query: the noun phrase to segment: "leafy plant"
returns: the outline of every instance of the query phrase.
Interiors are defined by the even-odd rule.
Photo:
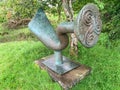
[[[109,36],[110,41],[111,40],[120,39],[120,28],[119,30],[120,26],[120,5],[119,0],[109,0],[109,2],[106,0],[104,1],[105,5],[104,7],[105,7],[102,12],[103,20],[103,32],[107,32]]]
[[[8,0],[7,3],[7,7],[13,11],[13,18],[19,19],[24,18],[31,18],[34,14],[37,8],[40,7],[40,3],[39,5],[38,0],[12,0],[14,1]]]

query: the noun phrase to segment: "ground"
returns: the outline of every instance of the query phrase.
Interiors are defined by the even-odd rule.
[[[39,68],[34,62],[34,61],[46,56],[53,54],[53,51],[44,46],[34,35],[32,36],[28,29],[29,28],[22,28],[22,29],[10,31],[8,30],[4,31],[9,33],[5,35],[0,35],[0,41],[1,39],[0,48],[0,90],[62,90],[62,88],[57,83],[52,81],[52,80],[47,73],[47,72]],[[72,90],[120,90],[120,46],[119,39],[113,47],[104,43],[108,41],[106,41],[106,34],[101,34],[99,40],[99,41],[93,48],[87,49],[89,48],[85,48],[79,43],[78,49],[79,47],[78,56],[78,57],[71,56],[68,54],[69,50],[69,46],[63,51],[63,55],[64,55],[76,61],[91,67],[92,69],[91,74],[88,76],[74,87],[73,86]],[[0,33],[4,33],[1,29]],[[20,32],[22,36],[18,37],[20,34]],[[26,38],[22,37],[24,36],[25,34]]]

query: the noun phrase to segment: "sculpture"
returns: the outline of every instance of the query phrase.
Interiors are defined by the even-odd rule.
[[[75,34],[78,39],[85,47],[89,47],[89,48],[95,45],[98,40],[98,37],[101,31],[102,23],[100,17],[99,10],[96,5],[92,4],[87,4],[81,9],[75,21],[73,22],[64,22],[58,25],[56,29],[56,33],[55,31],[47,18],[43,10],[41,9],[38,10],[38,11],[34,17],[30,22],[28,26],[29,26],[30,30],[38,37],[40,41],[46,45],[48,47],[54,50],[54,55],[47,57],[48,58],[44,61],[42,63],[55,72],[61,75],[79,66],[80,65],[74,62],[73,62],[64,56],[62,56],[61,51],[67,47],[69,40],[67,33],[75,33]]]

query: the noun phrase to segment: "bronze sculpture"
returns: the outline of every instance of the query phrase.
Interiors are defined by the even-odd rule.
[[[98,39],[98,37],[101,31],[102,23],[100,17],[99,10],[96,5],[92,4],[87,4],[81,9],[75,21],[73,22],[64,22],[58,25],[56,29],[56,33],[55,31],[47,18],[47,17],[42,9],[39,9],[35,16],[34,17],[31,21],[28,26],[29,26],[30,30],[38,37],[40,41],[46,45],[48,47],[54,50],[54,55],[47,57],[47,59],[42,63],[52,70],[57,73],[61,75],[77,67],[79,67],[79,64],[75,64],[77,63],[71,61],[67,58],[64,56],[62,56],[61,51],[66,48],[69,42],[69,38],[67,35],[67,33],[75,33],[76,36],[81,43],[86,47],[91,47],[95,45]]]

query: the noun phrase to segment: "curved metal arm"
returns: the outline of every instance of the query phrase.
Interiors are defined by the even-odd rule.
[[[43,44],[44,44],[48,47],[54,50],[61,50],[67,47],[69,40],[68,35],[67,37],[67,33],[73,33],[74,31],[74,23],[72,22],[66,22],[62,23],[59,25],[58,26],[56,30],[56,32],[55,31],[49,21],[47,17],[42,9],[39,9],[35,16],[34,17],[28,25],[30,29],[39,39],[39,40],[43,42]],[[57,32],[57,35],[56,33]]]
[[[61,43],[61,44],[60,48],[61,46],[60,50],[61,50],[67,47],[67,46],[69,42],[69,38],[67,34],[70,33],[74,33],[74,23],[72,22],[64,22],[60,24],[59,24],[56,29],[56,32]]]

